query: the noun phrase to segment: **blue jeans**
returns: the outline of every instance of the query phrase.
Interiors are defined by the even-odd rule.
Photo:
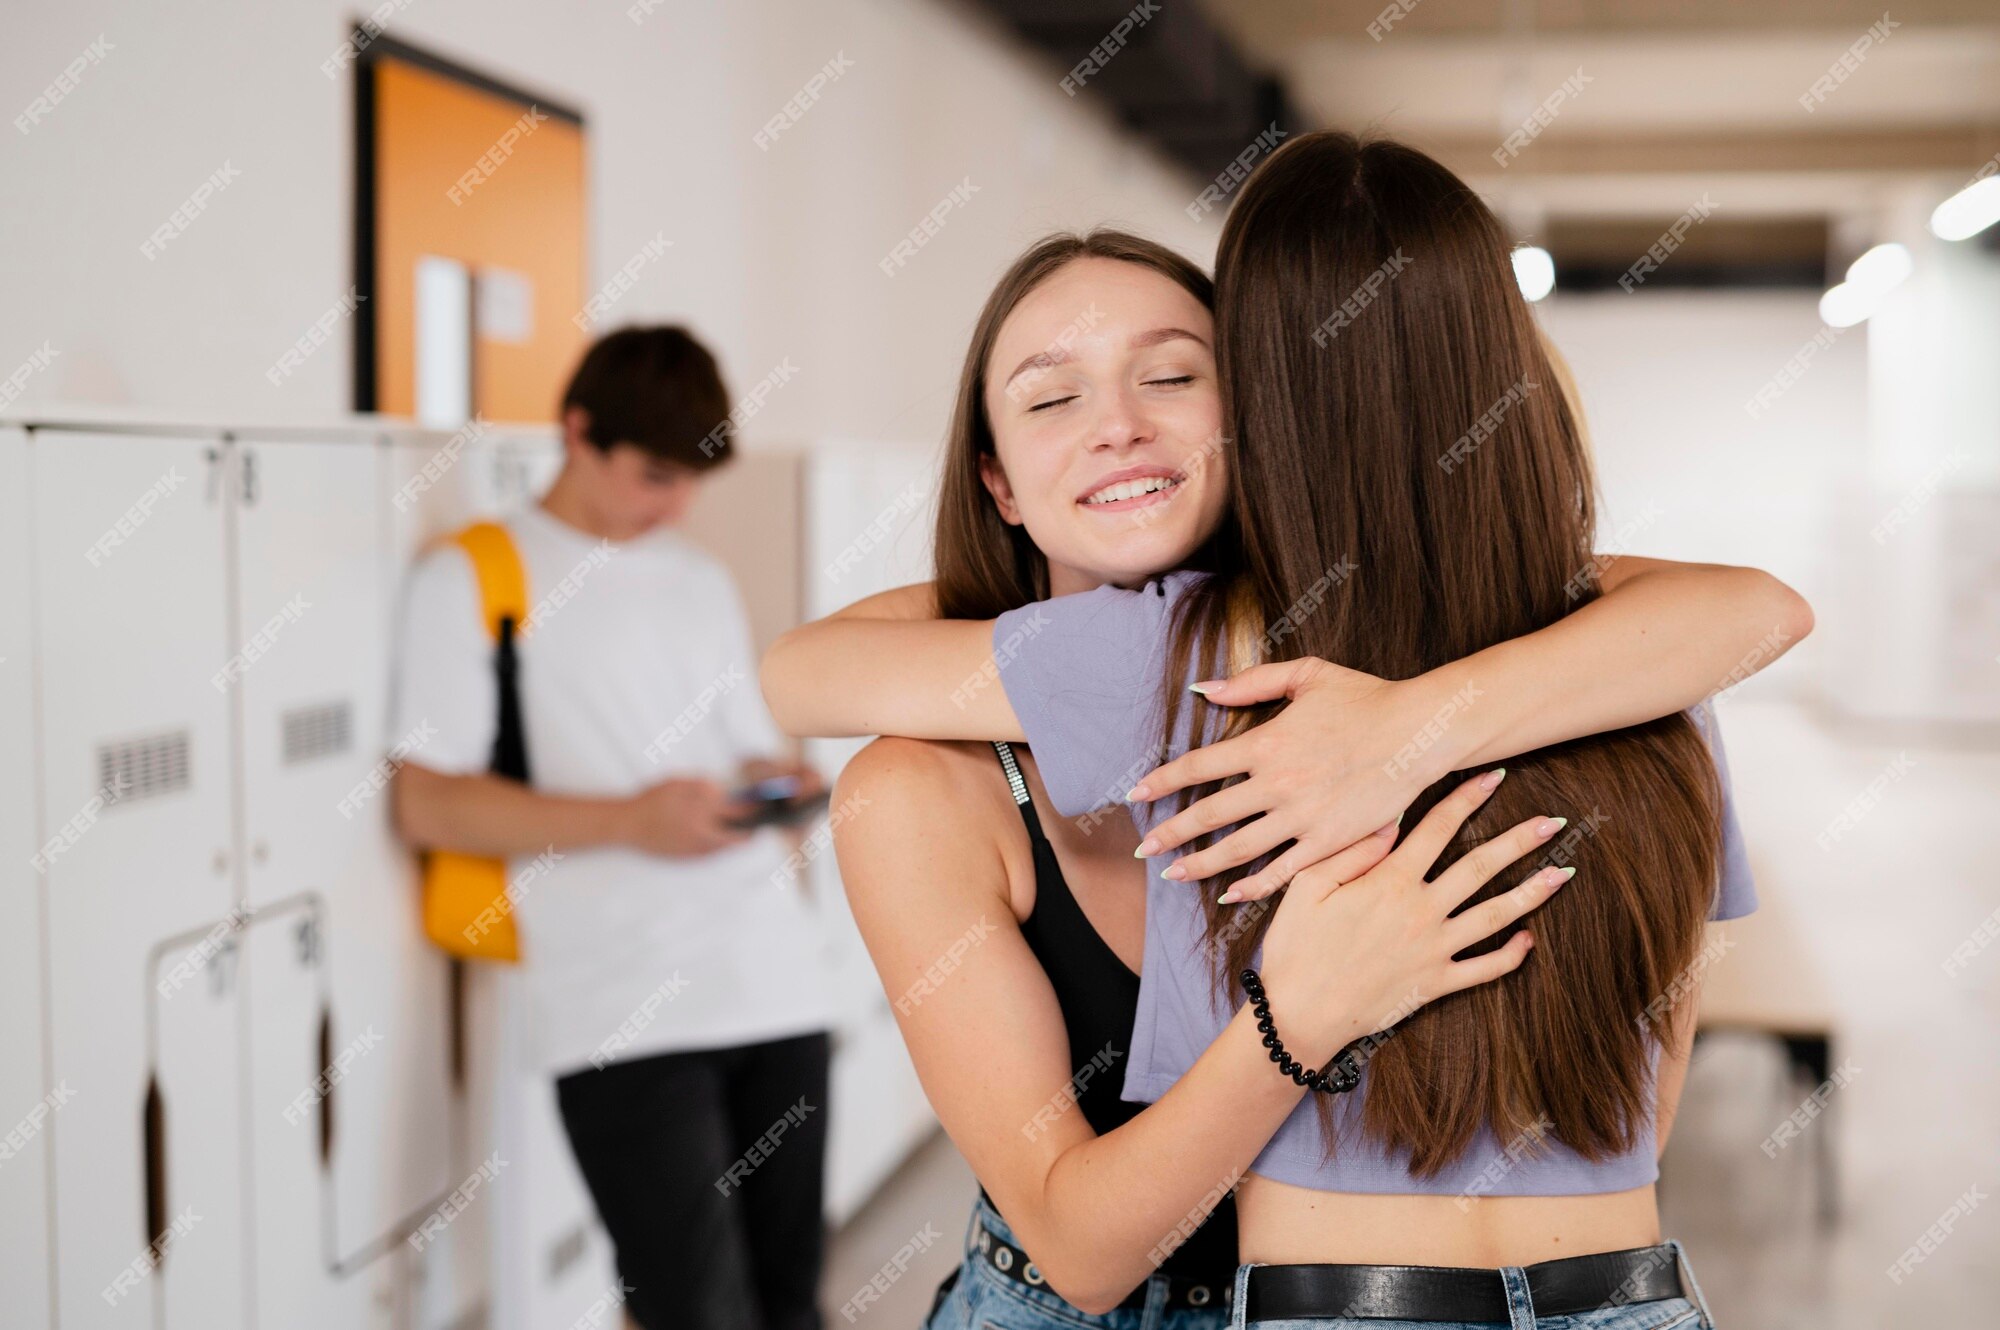
[[[1147,1281],[1148,1300],[1144,1308],[1121,1309],[1095,1316],[1082,1312],[1045,1286],[1029,1286],[1000,1273],[976,1253],[975,1245],[984,1226],[1016,1247],[1021,1246],[998,1213],[982,1199],[976,1202],[967,1233],[967,1256],[946,1286],[947,1290],[924,1325],[924,1330],[1227,1330],[1230,1315],[1219,1290],[1215,1305],[1202,1309],[1166,1310],[1167,1278],[1157,1273]]]
[[[1525,1273],[1517,1266],[1500,1270],[1507,1289],[1510,1317],[1507,1322],[1478,1323],[1430,1321],[1420,1322],[1339,1317],[1246,1321],[1239,1312],[1243,1308],[1250,1264],[1238,1268],[1233,1306],[1239,1310],[1229,1323],[1232,1330],[1714,1330],[1714,1323],[1680,1243],[1669,1241],[1677,1256],[1687,1297],[1609,1307],[1576,1314],[1538,1317],[1533,1310]]]

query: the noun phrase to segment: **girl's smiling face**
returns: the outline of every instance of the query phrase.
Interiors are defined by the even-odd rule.
[[[1048,560],[1052,596],[1110,583],[1132,586],[1185,563],[1219,525],[1227,496],[1222,467],[1221,405],[1213,349],[1213,318],[1200,301],[1176,282],[1139,264],[1092,257],[1070,262],[1020,300],[1002,325],[985,368],[985,406],[997,455],[981,457],[981,477],[1005,521],[1022,527]]]

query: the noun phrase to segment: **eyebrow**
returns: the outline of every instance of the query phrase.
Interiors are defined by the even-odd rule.
[[[1162,327],[1135,335],[1130,342],[1130,349],[1143,349],[1180,339],[1192,340],[1206,349],[1210,348],[1207,340],[1188,330],[1176,327]],[[1074,360],[1073,355],[1065,348],[1052,348],[1026,357],[1003,382],[1003,386],[1029,369],[1050,368]]]

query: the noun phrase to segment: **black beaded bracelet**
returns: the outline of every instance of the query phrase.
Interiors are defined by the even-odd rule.
[[[1360,1081],[1360,1069],[1350,1051],[1343,1050],[1332,1060],[1332,1073],[1305,1068],[1286,1051],[1276,1032],[1267,997],[1260,978],[1254,969],[1246,968],[1241,972],[1240,980],[1253,1008],[1264,1045],[1281,1072],[1297,1084],[1322,1094],[1340,1094],[1354,1090]]]

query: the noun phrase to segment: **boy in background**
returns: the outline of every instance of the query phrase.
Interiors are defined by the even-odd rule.
[[[487,774],[499,720],[493,649],[469,557],[448,544],[420,560],[409,584],[399,662],[395,733],[434,730],[395,779],[396,824],[413,847],[541,862],[514,902],[533,1048],[556,1085],[563,1126],[616,1254],[629,1315],[648,1330],[816,1330],[829,1043],[818,935],[778,836],[733,825],[751,810],[731,795],[749,781],[790,776],[805,794],[824,788],[811,769],[783,759],[784,744],[763,706],[744,609],[725,569],[673,533],[708,472],[730,457],[727,395],[711,354],[682,328],[644,326],[612,332],[589,349],[562,398],[564,468],[540,501],[503,520],[527,573],[529,613],[518,638],[519,688],[531,787]]]

